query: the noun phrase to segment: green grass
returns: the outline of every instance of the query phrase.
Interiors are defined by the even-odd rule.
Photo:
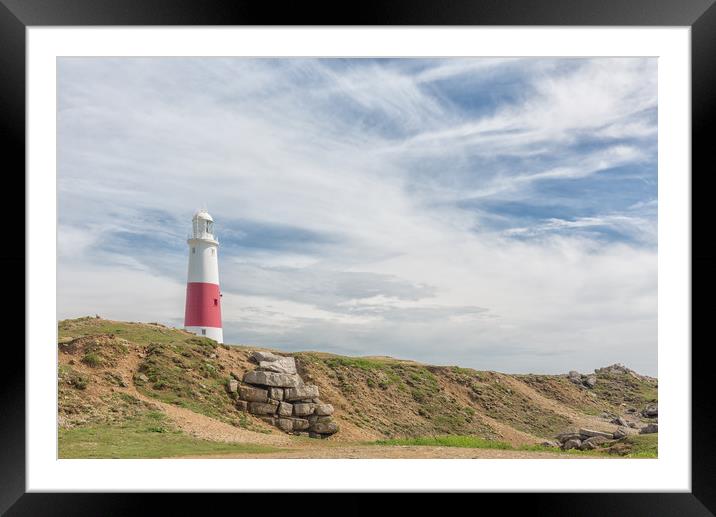
[[[161,412],[151,411],[117,425],[97,425],[59,430],[59,458],[159,458],[194,455],[242,453],[263,453],[280,451],[278,448],[251,444],[236,444],[216,442],[194,438],[176,429],[169,423]]]
[[[111,321],[92,317],[75,318],[59,321],[59,338],[76,337],[106,334],[110,334],[137,343],[147,343],[151,342],[168,343],[178,339],[182,340],[186,338],[186,334],[174,329],[159,326],[139,325],[128,322]]]
[[[366,371],[378,369],[384,369],[389,365],[388,361],[371,359],[359,357],[349,357],[337,356],[324,359],[325,364],[332,368],[343,366],[343,367],[356,368]]]
[[[624,456],[631,458],[658,458],[658,433],[653,434],[639,435],[630,436],[625,440],[625,444],[629,445],[632,449]]]
[[[495,449],[521,451],[550,452],[578,456],[594,456],[603,457],[617,454],[608,449],[584,451],[572,449],[565,451],[551,447],[536,445],[513,446],[504,442],[486,439],[475,436],[445,435],[443,436],[430,436],[381,440],[365,443],[372,445],[384,445],[435,446],[486,449]],[[657,434],[630,436],[622,442],[623,446],[619,455],[625,458],[657,458]]]

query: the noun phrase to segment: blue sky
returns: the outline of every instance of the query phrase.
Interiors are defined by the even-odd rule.
[[[356,355],[389,355],[427,362],[515,372],[587,371],[616,361],[653,376],[657,371],[657,63],[653,58],[586,59],[454,58],[428,59],[63,58],[58,59],[58,316],[64,318],[98,313],[107,318],[182,325],[187,254],[185,241],[193,211],[205,206],[215,218],[219,241],[225,341],[294,350],[317,350]]]

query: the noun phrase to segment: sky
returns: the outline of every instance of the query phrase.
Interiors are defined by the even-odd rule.
[[[491,58],[385,59],[231,58],[58,58],[58,275],[57,306],[59,319],[98,314],[109,319],[183,325],[188,249],[186,241],[194,211],[206,207],[214,218],[219,244],[219,260],[225,342],[291,351],[314,350],[350,355],[384,355],[430,363],[521,373],[586,372],[618,361],[649,376],[657,373],[657,62],[654,58],[582,59]]]

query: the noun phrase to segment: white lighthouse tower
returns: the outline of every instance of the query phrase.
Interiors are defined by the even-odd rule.
[[[184,326],[187,331],[213,339],[223,344],[223,335],[221,315],[221,295],[219,287],[218,264],[218,241],[213,232],[213,220],[206,210],[201,209],[194,214],[192,222],[192,233],[187,240],[189,247],[189,258],[185,318]]]

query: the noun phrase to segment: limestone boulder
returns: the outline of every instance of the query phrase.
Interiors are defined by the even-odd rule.
[[[579,434],[587,438],[591,437],[600,436],[608,439],[612,438],[612,433],[594,430],[583,428],[579,429]]]
[[[276,360],[281,357],[271,352],[265,351],[252,351],[248,359],[256,364],[260,364],[262,362],[271,362]]]
[[[575,449],[579,449],[581,446],[581,440],[574,438],[570,439],[569,439],[563,443],[562,448],[565,450]]]
[[[309,429],[310,425],[309,421],[307,419],[297,418],[293,418],[293,430],[296,431],[304,431]]]
[[[280,401],[282,401],[284,396],[284,392],[283,388],[277,387],[270,387],[268,390],[268,394],[269,398]]]
[[[293,406],[292,404],[287,402],[281,401],[279,404],[278,408],[278,412],[279,416],[288,417],[292,416],[293,410]]]
[[[285,389],[284,400],[291,401],[305,399],[310,399],[319,397],[319,391],[317,386],[310,384],[306,384],[299,386],[293,386],[286,390]]]
[[[541,442],[540,445],[546,447],[559,447],[562,445],[557,441],[543,441],[545,442]]]
[[[601,436],[595,436],[582,441],[580,448],[582,450],[592,450],[598,448],[602,444],[608,441],[608,439]]]
[[[615,439],[620,439],[626,437],[628,433],[627,432],[625,427],[619,427],[615,432],[614,430],[613,437]]]
[[[589,388],[593,388],[596,385],[597,381],[597,377],[594,375],[588,375],[584,381],[583,380],[583,384]]]
[[[649,434],[658,433],[658,424],[649,424],[639,430],[640,434]]]
[[[279,357],[273,361],[259,361],[259,370],[293,375],[297,373],[295,361],[294,357]]]
[[[238,400],[235,405],[236,409],[243,412],[247,412],[248,410],[248,402],[247,402],[243,400]]]
[[[642,415],[649,418],[657,417],[658,415],[658,404],[654,403],[652,404],[648,404],[642,411]]]
[[[328,416],[333,414],[334,410],[333,406],[330,404],[316,404],[315,407],[315,414],[321,416]]]
[[[293,414],[296,416],[308,416],[313,414],[315,410],[315,404],[311,403],[297,403],[293,405]]]
[[[576,439],[581,440],[582,436],[580,433],[576,432],[566,432],[560,434],[556,436],[557,440],[563,443],[571,439]]]
[[[292,419],[288,418],[278,418],[276,421],[276,425],[277,427],[285,432],[292,432],[294,429],[294,422]]]
[[[249,402],[248,407],[250,413],[258,415],[271,415],[276,414],[277,406],[269,403],[253,402]]]
[[[230,379],[226,385],[226,388],[229,393],[237,393],[239,384],[237,380],[232,378],[233,379]]]
[[[254,370],[246,373],[243,378],[244,382],[249,384],[272,387],[297,388],[302,386],[302,379],[296,374],[290,374],[262,371]]]
[[[317,422],[310,425],[310,430],[316,433],[323,434],[333,434],[338,432],[338,425],[333,420],[329,422]]]
[[[251,402],[267,402],[268,398],[268,391],[265,389],[258,388],[251,386],[239,386],[239,397],[243,400]]]
[[[314,414],[308,417],[309,422],[312,424],[319,422],[326,423],[324,422],[329,422],[333,420],[332,417],[328,416],[318,416]]]

